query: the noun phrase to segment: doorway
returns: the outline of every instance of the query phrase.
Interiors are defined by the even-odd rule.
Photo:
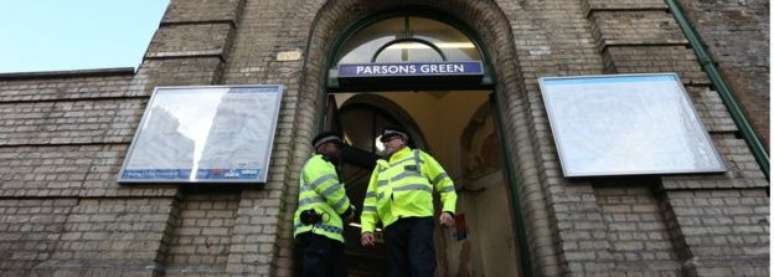
[[[384,126],[399,125],[408,130],[412,138],[411,147],[421,149],[436,158],[454,181],[458,197],[457,213],[459,228],[444,228],[436,224],[435,238],[437,265],[436,276],[520,276],[518,242],[513,229],[509,186],[503,170],[502,159],[493,109],[490,100],[491,91],[450,91],[407,91],[356,93],[333,93],[329,105],[335,106],[332,129],[338,129],[352,146],[347,152],[341,172],[350,199],[361,211],[364,197],[373,165],[370,161],[382,155],[382,148],[376,137]],[[381,240],[372,248],[363,248],[360,244],[359,221],[345,227],[346,252],[350,276],[384,276],[386,270],[386,250]],[[440,203],[436,203],[436,211],[440,210]]]
[[[356,22],[338,33],[329,50],[323,95],[328,100],[320,130],[340,132],[352,146],[343,152],[341,176],[352,202],[361,210],[368,180],[381,151],[376,137],[385,125],[401,125],[411,133],[411,146],[424,150],[438,160],[453,180],[457,194],[458,228],[450,229],[436,227],[435,239],[437,264],[436,276],[522,276],[522,271],[529,273],[529,255],[525,255],[527,248],[519,245],[525,243],[522,224],[516,226],[514,220],[520,221],[515,183],[505,152],[499,119],[493,95],[496,81],[487,51],[473,31],[452,16],[426,7],[405,7],[389,11],[384,11]],[[381,242],[374,248],[360,247],[360,229],[357,221],[343,228],[350,276],[384,276],[386,272],[386,250]]]

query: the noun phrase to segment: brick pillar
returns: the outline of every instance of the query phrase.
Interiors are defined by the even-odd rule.
[[[767,234],[768,196],[763,192],[768,185],[744,141],[736,137],[738,130],[698,62],[696,57],[664,2],[657,0],[609,3],[597,0],[586,0],[589,18],[593,23],[593,31],[600,51],[604,57],[606,73],[676,72],[682,80],[705,126],[729,169],[727,173],[710,175],[665,176],[661,178],[663,217],[667,224],[680,266],[680,273],[689,276],[765,276],[767,266],[768,242]]]
[[[149,97],[155,86],[198,85],[221,84],[224,65],[227,60],[244,0],[200,1],[172,0],[151,42],[135,77],[130,87],[139,95]],[[171,209],[168,215],[170,219],[162,233],[166,234],[165,239],[165,247],[158,249],[155,260],[160,262],[159,272],[168,271],[167,267],[168,263],[174,263],[176,267],[185,266],[187,261],[180,260],[180,248],[175,248],[175,259],[169,260],[169,250],[170,246],[183,247],[188,241],[181,241],[175,234],[181,234],[177,228],[183,228],[183,236],[192,226],[188,224],[189,220],[201,220],[224,223],[218,226],[204,226],[199,236],[206,241],[216,239],[216,244],[225,249],[231,247],[218,236],[224,235],[220,230],[230,230],[231,226],[227,226],[231,221],[222,219],[221,215],[215,211],[204,213],[202,219],[197,219],[198,213],[187,211],[198,207],[184,202],[182,208]],[[224,266],[219,270],[225,270],[226,257],[203,260],[201,265],[214,264],[204,272],[217,273],[212,271],[220,262]],[[237,192],[232,192],[227,196],[213,196],[214,201],[221,201],[222,197],[233,202],[238,201]],[[178,188],[176,193],[183,199],[198,199],[199,195],[188,197],[181,196],[186,193]],[[171,197],[168,201],[176,206],[182,205]],[[219,255],[224,255],[232,251],[224,251]],[[176,270],[170,269],[168,273],[173,274]]]
[[[710,2],[691,0],[680,0],[686,15],[699,33],[722,73],[725,80],[732,89],[751,124],[762,139],[764,145],[769,149],[769,119],[770,109],[769,104],[770,94],[769,73],[769,36],[770,22],[769,1],[763,0],[729,1],[714,1]]]

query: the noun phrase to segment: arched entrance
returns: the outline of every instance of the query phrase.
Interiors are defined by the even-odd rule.
[[[343,95],[337,97],[341,103],[338,114],[342,134],[352,147],[359,149],[356,154],[351,151],[346,151],[350,157],[354,155],[381,155],[384,149],[377,142],[380,130],[386,126],[402,126],[410,133],[413,139],[409,146],[427,149],[427,144],[421,131],[406,111],[397,104],[386,98],[377,95],[359,94],[349,98]],[[360,245],[360,231],[359,226],[356,222],[345,227],[346,252],[350,276],[378,276],[387,271],[385,267],[386,251],[382,243],[377,243],[376,247],[365,248]],[[340,166],[343,182],[346,186],[348,195],[358,211],[362,211],[363,201],[365,197],[367,185],[373,168],[349,162],[345,162]]]
[[[435,237],[439,276],[473,276],[497,274],[521,276],[525,264],[519,260],[520,244],[513,224],[499,225],[497,231],[485,224],[509,222],[516,213],[508,199],[511,187],[502,169],[485,186],[486,181],[476,180],[476,184],[468,184],[468,176],[464,168],[467,150],[460,143],[479,109],[493,104],[490,95],[494,90],[494,71],[490,69],[485,50],[470,35],[466,28],[448,16],[424,10],[410,13],[396,11],[369,18],[351,27],[333,47],[325,90],[336,101],[328,101],[322,128],[340,130],[357,149],[350,156],[361,155],[352,161],[370,160],[366,156],[377,156],[379,146],[375,135],[384,124],[407,126],[418,139],[416,146],[435,156],[458,185],[457,190],[460,197],[457,215],[468,218],[467,223],[460,219],[460,228],[454,230],[437,228]],[[345,232],[348,241],[347,252],[352,276],[383,276],[383,249],[364,249],[359,246],[359,231],[357,223],[352,223]],[[343,173],[348,192],[354,203],[362,203],[371,169],[359,162],[344,166]],[[493,255],[484,241],[491,242],[493,237],[512,247]],[[479,64],[480,71],[475,74],[453,74],[458,63],[461,72],[469,69],[464,66]],[[490,187],[495,194],[485,197],[477,196]],[[478,207],[476,201],[487,201],[497,204]],[[344,70],[357,67],[358,75]],[[426,74],[412,74],[427,69]],[[493,197],[501,197],[500,201],[491,201]],[[496,159],[506,159],[499,154]]]

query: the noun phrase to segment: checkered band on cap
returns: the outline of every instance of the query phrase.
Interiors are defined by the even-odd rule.
[[[336,135],[330,135],[317,139],[313,145],[315,149],[316,148],[321,145],[328,142],[336,142],[340,143],[343,141]]]
[[[382,134],[381,138],[382,142],[383,142],[388,138],[395,136],[400,136],[407,140],[408,140],[408,134],[400,131],[389,129],[385,129]]]

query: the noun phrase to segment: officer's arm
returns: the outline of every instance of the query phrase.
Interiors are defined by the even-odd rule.
[[[378,169],[378,163],[371,175],[363,205],[363,209],[361,213],[360,222],[362,227],[361,232],[373,232],[378,218],[376,207],[377,207],[377,191]]]
[[[316,191],[325,201],[329,205],[340,215],[347,213],[350,207],[350,202],[346,194],[343,184],[339,183],[339,179],[334,167],[332,165],[320,166],[319,169],[312,171],[308,179],[310,180],[309,187]]]
[[[447,174],[441,165],[431,156],[423,152],[421,152],[424,163],[422,165],[427,178],[429,179],[435,190],[440,193],[441,199],[443,206],[442,211],[454,214],[456,210],[456,205],[457,197],[452,179]]]

